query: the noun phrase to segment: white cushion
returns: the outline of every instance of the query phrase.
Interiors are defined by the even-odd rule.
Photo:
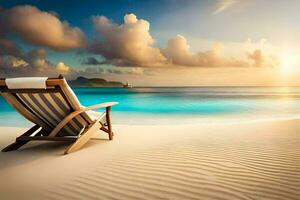
[[[64,88],[65,91],[70,98],[69,97],[71,105],[73,106],[75,110],[78,110],[82,108],[86,108],[80,104],[79,100],[74,92],[71,87],[67,84],[66,84]],[[95,118],[100,116],[99,115],[97,116],[96,114],[92,114],[91,113],[91,117],[86,111],[85,113],[81,113],[85,116],[86,119],[87,117],[90,122],[96,121],[95,120],[99,118]],[[92,115],[95,117],[93,119],[92,116]]]
[[[11,78],[5,79],[5,82],[8,88],[11,89],[46,89],[46,80],[49,78],[45,77],[23,77],[19,78]]]

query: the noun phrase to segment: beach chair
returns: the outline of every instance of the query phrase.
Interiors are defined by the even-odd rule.
[[[18,78],[0,79],[0,93],[7,101],[11,106],[15,108],[18,112],[35,125],[23,134],[15,139],[16,141],[2,150],[4,152],[16,150],[28,142],[32,140],[65,141],[71,142],[71,144],[65,151],[65,155],[80,149],[97,131],[101,130],[109,134],[109,140],[113,140],[113,135],[110,115],[111,107],[117,104],[117,102],[108,102],[95,105],[88,107],[83,107],[72,90],[69,86],[64,78],[61,76],[58,78],[31,77]],[[104,113],[92,111],[99,108],[106,108]]]

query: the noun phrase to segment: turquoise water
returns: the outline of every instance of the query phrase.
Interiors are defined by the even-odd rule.
[[[266,119],[277,117],[296,117],[300,111],[300,87],[189,87],[184,87],[180,88],[73,88],[81,103],[86,106],[108,101],[116,101],[121,103],[113,108],[113,119],[116,124],[176,124],[212,122],[218,119],[223,119],[246,120],[256,118]],[[0,126],[19,126],[30,125],[23,118],[10,107],[2,97],[0,97]]]

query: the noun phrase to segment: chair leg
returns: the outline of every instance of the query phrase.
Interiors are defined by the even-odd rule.
[[[30,141],[31,140],[18,140],[18,137],[15,142],[9,145],[3,149],[2,148],[2,152],[6,152],[13,151],[18,149]],[[41,127],[37,125],[35,125],[23,134],[20,136],[29,136],[31,135]]]
[[[96,122],[90,126],[77,140],[68,147],[64,153],[65,154],[71,153],[80,149],[83,145],[87,143],[89,139],[93,136],[96,131],[100,129],[101,125],[99,122]]]
[[[13,151],[18,149],[22,146],[29,142],[29,140],[24,140],[22,141],[16,141],[13,143],[9,145],[3,149],[2,148],[2,152],[6,152]]]
[[[108,127],[108,130],[109,140],[113,140],[113,135],[111,122],[110,113],[111,107],[107,107],[106,110],[106,119]]]

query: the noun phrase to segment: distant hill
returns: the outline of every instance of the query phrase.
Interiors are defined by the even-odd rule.
[[[68,81],[68,82],[71,86],[84,87],[123,87],[123,83],[122,82],[108,81],[104,80],[106,79],[95,78],[91,78],[91,79],[83,77],[78,77],[77,79]]]

